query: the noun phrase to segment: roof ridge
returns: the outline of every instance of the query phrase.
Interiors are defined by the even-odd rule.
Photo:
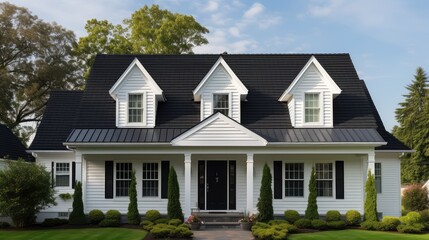
[[[97,56],[220,56],[218,55],[227,56],[299,56],[324,55],[349,55],[351,54],[346,52],[330,53],[318,52],[308,53],[226,53],[226,55],[223,51],[222,53],[206,53],[184,54],[97,54]]]

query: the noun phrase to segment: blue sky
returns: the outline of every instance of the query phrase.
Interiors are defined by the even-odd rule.
[[[13,4],[26,7],[40,18],[50,22],[55,21],[66,28],[74,31],[78,37],[85,36],[84,26],[87,20],[93,18],[106,19],[114,23],[119,23],[145,4],[157,4],[173,12],[192,15],[211,32],[207,35],[210,44],[194,49],[195,53],[220,53],[225,51],[233,53],[350,53],[360,78],[364,79],[388,131],[396,124],[394,112],[399,102],[403,101],[402,95],[406,93],[405,86],[410,83],[418,65],[429,70],[429,26],[429,1],[421,0],[366,0],[352,1],[348,0],[268,1],[222,0],[197,1],[185,0],[146,1],[130,0],[8,0]]]

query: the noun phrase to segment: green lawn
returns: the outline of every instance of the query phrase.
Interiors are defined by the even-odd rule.
[[[387,240],[429,240],[429,234],[402,234],[386,232],[365,231],[361,230],[343,230],[341,231],[331,231],[311,233],[296,234],[292,234],[287,238],[290,240],[335,240]]]
[[[20,231],[4,230],[0,230],[0,239],[4,240],[60,240],[58,239],[65,240],[142,240],[146,236],[147,232],[140,230],[136,229],[116,228],[85,228],[81,229],[66,229],[44,230],[26,230]]]

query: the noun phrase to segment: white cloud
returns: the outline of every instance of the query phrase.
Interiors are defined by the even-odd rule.
[[[210,1],[209,1],[205,8],[204,7],[203,11],[208,12],[213,12],[218,10],[219,4],[217,1],[212,0]]]
[[[243,17],[249,19],[253,18],[260,14],[264,11],[265,7],[261,4],[256,2],[244,13]]]
[[[235,37],[239,37],[240,35],[240,30],[236,27],[232,27],[228,29],[228,31],[231,35]]]

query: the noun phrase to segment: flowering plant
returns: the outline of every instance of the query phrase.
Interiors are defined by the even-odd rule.
[[[244,217],[238,221],[241,222],[248,222],[252,223],[256,221],[256,215],[254,214],[250,214],[252,215],[245,213],[244,212]]]
[[[191,223],[203,223],[199,217],[195,214],[193,214],[189,216],[185,222],[186,223],[190,224]]]

